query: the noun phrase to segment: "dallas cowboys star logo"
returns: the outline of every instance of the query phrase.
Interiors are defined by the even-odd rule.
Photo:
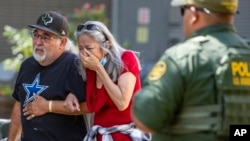
[[[42,16],[42,20],[44,23],[44,25],[47,25],[48,23],[52,23],[53,19],[49,14],[48,12],[43,18]]]
[[[28,104],[29,103],[34,100],[34,95],[37,94],[37,95],[41,94],[44,90],[48,88],[50,86],[40,85],[39,86],[40,80],[40,72],[36,77],[32,83],[33,84],[23,84],[23,86],[26,92],[26,98],[24,104],[24,106]]]

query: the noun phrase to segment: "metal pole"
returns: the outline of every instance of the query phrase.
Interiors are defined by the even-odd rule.
[[[111,20],[112,18],[111,29],[113,34],[115,38],[119,40],[118,31],[118,14],[119,16],[118,11],[119,13],[118,9],[119,3],[118,4],[119,0],[112,0],[112,5]]]

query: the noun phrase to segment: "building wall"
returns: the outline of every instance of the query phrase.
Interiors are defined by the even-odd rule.
[[[29,0],[2,0],[0,6],[0,35],[2,35],[3,29],[5,25],[9,25],[14,27],[17,28],[27,28],[27,25],[35,23],[38,16],[45,11],[50,10],[58,11],[59,12],[64,15],[68,15],[68,14],[72,13],[75,8],[79,8],[88,0],[43,0],[39,1]],[[1,36],[0,37],[0,61],[1,61],[5,58],[11,56],[11,51],[10,49],[11,45],[7,43],[5,38]],[[97,0],[93,1],[87,1],[92,5],[93,5],[97,3],[102,3],[106,4],[108,15],[110,15],[111,0]]]
[[[249,26],[250,24],[250,20],[249,16],[250,10],[249,8],[250,2],[249,0],[239,0],[239,14],[236,14],[235,19],[235,27],[238,33],[243,37],[250,39],[250,30]],[[181,24],[182,17],[181,17],[179,8],[169,6],[168,8],[169,12],[169,27],[170,31],[169,38],[171,44],[171,40],[176,40],[180,41],[183,40],[182,31],[182,22]]]
[[[119,8],[113,9],[112,15],[113,13],[113,30],[120,44],[124,45],[124,43],[129,44],[128,48],[140,52],[140,59],[142,66],[142,77],[144,77],[155,61],[159,58],[166,48],[167,41],[168,37],[168,11],[167,9],[169,1],[163,0],[130,0],[123,1],[121,0],[113,0],[113,6]]]
[[[113,0],[113,4],[114,6],[112,14],[113,22],[113,28],[112,28],[120,43],[129,42],[131,49],[141,52],[140,58],[142,65],[142,77],[144,77],[152,67],[152,65],[156,62],[166,49],[179,42],[183,41],[184,39],[182,27],[182,19],[179,8],[170,6],[170,1],[162,0],[128,0],[124,1],[120,0]],[[235,26],[237,30],[240,35],[250,39],[250,20],[249,16],[250,10],[249,8],[250,2],[249,0],[241,0],[239,5],[239,9],[240,13],[236,15]],[[145,11],[141,13],[140,14],[140,10]]]

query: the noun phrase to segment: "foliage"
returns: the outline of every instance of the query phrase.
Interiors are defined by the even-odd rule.
[[[127,40],[125,40],[122,45],[123,48],[127,49],[131,49],[131,45],[129,41]]]
[[[87,21],[91,20],[95,20],[103,22],[104,24],[108,26],[108,18],[106,14],[106,8],[104,4],[99,4],[92,7],[91,7],[90,3],[85,3],[79,8],[74,9],[73,13],[67,16],[68,17],[70,32],[70,37],[76,44],[76,40],[74,36],[74,33],[76,29],[77,25],[78,25]]]
[[[0,96],[6,96],[11,95],[12,91],[13,91],[11,86],[7,84],[0,84]]]
[[[30,37],[29,30],[27,29],[17,29],[13,27],[6,25],[4,28],[3,36],[7,38],[7,42],[13,45],[11,48],[12,52],[12,53],[14,56],[15,57],[7,58],[3,61],[3,63],[4,69],[18,71],[20,67],[22,61],[28,57],[32,55],[32,41]]]

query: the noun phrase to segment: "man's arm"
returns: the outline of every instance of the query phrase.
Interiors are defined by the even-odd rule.
[[[32,102],[27,105],[23,110],[25,117],[26,115],[28,120],[29,120],[37,116],[39,116],[43,115],[47,113],[55,113],[69,115],[79,115],[87,113],[89,113],[88,109],[87,111],[86,103],[84,102],[79,103],[79,110],[74,109],[73,111],[69,106],[68,101],[66,105],[64,100],[47,100],[44,98],[38,95],[35,96],[35,101]],[[67,101],[67,98],[66,99]]]
[[[21,130],[22,130],[21,125],[21,117],[20,106],[20,102],[16,101],[13,108],[12,112],[11,117],[10,127],[8,135],[8,141],[16,141],[20,138]]]

